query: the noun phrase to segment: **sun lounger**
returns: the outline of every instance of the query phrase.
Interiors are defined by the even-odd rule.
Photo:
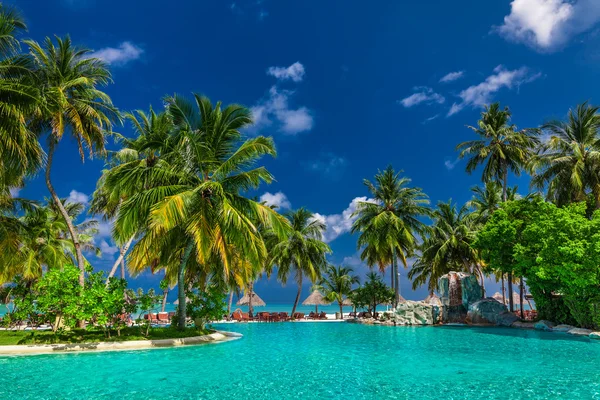
[[[242,310],[237,310],[232,313],[231,318],[236,321],[241,322],[243,321],[243,313],[240,311]]]
[[[294,319],[298,320],[303,319],[305,319],[305,315],[306,314],[297,312],[295,313],[294,314]]]
[[[160,312],[157,314],[157,318],[158,322],[167,323],[169,322],[169,317],[167,312]]]
[[[281,312],[280,311],[279,316],[282,321],[286,321],[290,320],[290,318],[287,312]]]
[[[321,312],[318,316],[317,319],[322,320],[326,320],[327,318],[327,316],[325,312]]]
[[[281,320],[279,314],[274,312],[270,314],[270,318],[272,322],[279,322]]]
[[[349,314],[349,318],[355,318],[357,317],[357,313],[355,312],[350,312]]]
[[[372,314],[369,312],[365,312],[363,318],[372,318]]]

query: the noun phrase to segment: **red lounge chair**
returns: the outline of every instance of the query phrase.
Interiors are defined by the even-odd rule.
[[[290,318],[287,312],[281,312],[280,311],[279,316],[282,321],[286,321],[290,320]]]
[[[270,317],[269,313],[265,312],[261,312],[259,313],[258,314],[258,321],[261,322],[268,322],[270,321]]]
[[[280,317],[278,313],[271,313],[270,316],[272,322],[278,322],[280,321]]]
[[[170,320],[177,314],[174,312],[168,312],[169,321]]]
[[[318,316],[317,318],[321,320],[326,320],[327,318],[327,316],[325,312],[321,312]]]
[[[307,319],[315,319],[317,316],[318,315],[313,312],[310,312],[308,316],[307,315]]]
[[[233,312],[231,316],[232,319],[238,322],[242,322],[243,320],[243,313],[240,311],[242,310],[237,310]]]
[[[294,314],[294,319],[298,320],[305,319],[305,315],[306,314],[297,312],[295,313]]]
[[[157,318],[159,322],[168,323],[169,321],[169,317],[167,312],[160,312],[157,314]]]

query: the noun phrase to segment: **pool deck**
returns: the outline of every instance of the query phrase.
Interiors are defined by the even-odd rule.
[[[172,339],[148,340],[143,340],[116,342],[97,342],[69,344],[20,345],[14,345],[0,346],[0,356],[18,356],[48,354],[97,351],[115,351],[142,350],[190,345],[217,343],[240,339],[243,335],[233,332],[218,331],[207,335],[184,338]]]

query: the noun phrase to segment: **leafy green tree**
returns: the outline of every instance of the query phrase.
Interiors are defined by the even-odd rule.
[[[315,289],[321,291],[325,294],[325,299],[330,302],[337,301],[340,311],[340,316],[343,317],[343,304],[344,298],[349,296],[353,290],[352,286],[359,283],[359,278],[354,273],[353,269],[349,267],[344,267],[342,266],[336,267],[330,264],[327,268],[325,277],[321,279]]]
[[[327,264],[326,255],[332,251],[329,246],[323,242],[323,234],[326,228],[325,224],[320,221],[307,209],[301,208],[297,210],[288,212],[286,216],[290,223],[292,229],[285,238],[280,240],[272,246],[270,257],[267,263],[269,267],[267,272],[270,273],[272,267],[277,265],[277,277],[284,285],[290,277],[293,273],[298,288],[291,314],[294,315],[301,295],[303,281],[306,276],[314,285],[320,278]]]
[[[64,326],[71,328],[75,327],[78,321],[85,319],[85,312],[81,306],[81,299],[83,295],[84,288],[79,285],[79,277],[80,273],[78,269],[71,265],[66,265],[61,269],[51,269],[42,277],[36,285],[37,290],[39,294],[37,298],[37,308],[39,312],[45,315],[48,322],[52,327],[53,333]]]
[[[459,208],[450,201],[439,203],[432,216],[433,220],[433,225],[427,229],[423,242],[419,247],[421,254],[418,258],[409,272],[408,277],[413,281],[413,290],[426,283],[431,293],[438,288],[438,282],[441,277],[451,271],[463,271],[477,274],[483,284],[484,277],[481,270],[477,251],[472,246],[476,232],[473,218],[466,205]]]
[[[386,286],[381,276],[374,272],[369,272],[367,275],[367,279],[363,286],[356,289],[351,293],[350,298],[356,308],[367,308],[369,312],[376,312],[377,306],[381,304],[391,304],[394,300],[396,295],[394,290]]]
[[[189,299],[187,303],[187,313],[194,321],[197,328],[201,329],[205,329],[206,324],[212,321],[217,321],[222,319],[226,312],[225,295],[224,291],[216,285],[209,285],[203,290],[193,291],[189,291],[187,295]]]
[[[502,201],[506,202],[508,198],[508,173],[511,172],[518,177],[531,160],[535,149],[539,144],[538,131],[530,129],[518,130],[515,125],[510,123],[511,113],[508,107],[501,109],[499,103],[493,103],[485,108],[476,127],[469,126],[481,139],[461,143],[456,147],[459,152],[459,158],[469,158],[466,169],[467,173],[472,173],[479,165],[484,165],[482,176],[482,182],[496,181],[502,185]],[[513,312],[512,284],[509,284],[509,308]],[[509,282],[512,282],[512,270],[508,275]]]
[[[574,323],[584,327],[596,328],[600,326],[600,268],[597,262],[600,257],[600,233],[600,213],[595,213],[591,220],[586,215],[586,203],[578,203],[560,208],[538,197],[508,203],[495,213],[479,234],[476,243],[492,268],[504,271],[508,264],[519,274],[525,277],[536,304],[540,317],[562,323]]]
[[[141,327],[143,336],[149,337],[148,336],[151,323],[151,318],[143,319],[143,315],[151,313],[153,311],[157,311],[157,305],[160,300],[160,295],[156,294],[153,288],[148,289],[145,293],[141,287],[137,291],[135,299],[139,313],[136,319],[137,324]]]
[[[600,165],[600,116],[598,112],[599,108],[583,103],[574,110],[570,110],[567,121],[553,121],[542,125],[541,130],[551,136],[541,147],[532,164],[536,171],[532,179],[532,186],[541,189],[547,188],[547,198],[560,206],[573,202],[579,202],[586,201],[588,194],[592,194],[596,209],[600,208],[600,176],[598,172]]]
[[[396,173],[390,165],[383,172],[379,172],[375,177],[375,184],[366,179],[364,183],[373,197],[372,201],[360,202],[354,215],[358,216],[352,226],[352,233],[359,233],[357,247],[362,250],[360,258],[371,267],[378,265],[382,273],[389,264],[392,268],[392,286],[396,292],[395,306],[400,300],[399,278],[400,274],[397,265],[398,257],[406,269],[407,257],[413,254],[417,244],[417,236],[423,233],[425,226],[420,218],[430,214],[427,197],[420,188],[409,187],[410,179],[400,176],[401,172]]]
[[[98,88],[111,82],[111,76],[105,64],[100,60],[89,56],[90,50],[74,47],[69,37],[56,38],[56,46],[51,38],[46,38],[43,46],[32,40],[26,40],[33,64],[33,84],[38,90],[43,107],[39,107],[30,123],[30,129],[41,137],[47,136],[48,154],[46,165],[45,180],[50,194],[60,213],[66,222],[69,234],[74,245],[77,264],[80,270],[79,284],[84,285],[85,264],[79,235],[64,205],[60,200],[52,184],[51,173],[55,151],[65,134],[70,134],[78,145],[80,157],[84,161],[86,148],[91,158],[96,153],[104,153],[105,135],[112,131],[112,122],[120,118],[108,95]]]

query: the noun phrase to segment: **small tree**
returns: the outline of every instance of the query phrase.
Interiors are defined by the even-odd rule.
[[[58,328],[65,326],[71,328],[75,327],[78,320],[85,320],[86,314],[82,307],[81,300],[83,293],[83,287],[79,285],[79,278],[80,272],[74,265],[66,265],[62,270],[56,269],[49,270],[40,280],[36,285],[37,290],[40,294],[37,298],[37,308],[41,314],[45,314],[47,321],[52,327],[53,332],[56,332]]]
[[[330,302],[337,301],[340,311],[340,316],[343,317],[343,305],[344,297],[350,295],[352,292],[352,285],[359,283],[359,278],[353,274],[352,268],[346,267],[336,267],[330,264],[327,269],[327,274],[325,278],[323,278],[315,288],[317,290],[323,291],[326,300]]]
[[[369,312],[376,312],[376,307],[381,304],[391,304],[395,298],[395,291],[385,285],[381,276],[373,272],[367,273],[367,280],[363,286],[353,291],[350,297],[354,305],[358,308],[367,308]]]
[[[151,325],[151,320],[150,315],[147,320],[142,318],[143,315],[152,311],[157,311],[157,304],[160,300],[162,296],[156,294],[153,288],[149,289],[145,294],[142,288],[139,288],[137,292],[136,301],[139,313],[138,317],[136,321],[142,329],[142,334],[147,337],[149,333],[150,323]]]
[[[187,309],[186,314],[193,319],[197,328],[204,329],[207,323],[221,319],[226,312],[226,303],[225,301],[226,295],[221,289],[211,284],[206,290],[195,293],[191,291],[186,294],[189,300],[186,305]]]

